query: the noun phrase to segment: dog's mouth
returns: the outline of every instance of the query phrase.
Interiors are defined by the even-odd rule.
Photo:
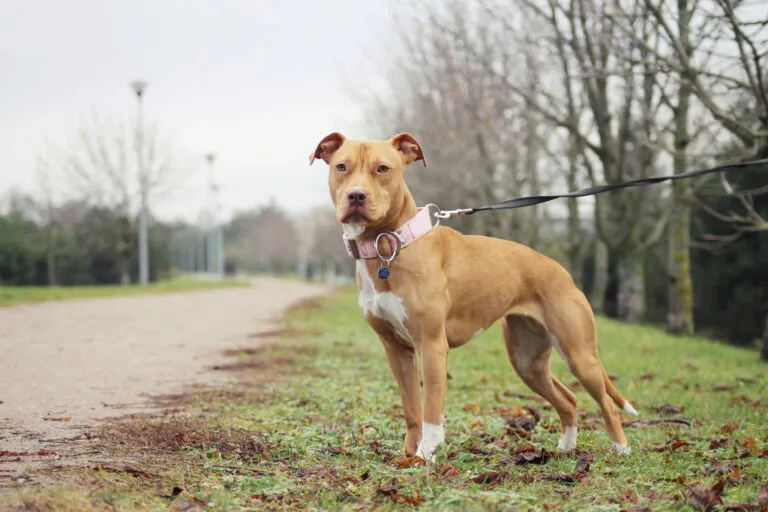
[[[345,211],[341,219],[341,223],[348,224],[365,224],[369,222],[369,218],[367,216],[365,212],[364,207],[360,206],[349,206]]]

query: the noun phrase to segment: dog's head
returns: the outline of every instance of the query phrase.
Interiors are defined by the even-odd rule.
[[[426,167],[426,161],[421,147],[414,137],[406,133],[398,134],[388,140],[357,141],[347,139],[339,133],[333,133],[322,139],[310,157],[310,166],[317,157],[329,164],[329,186],[332,199],[336,208],[337,219],[343,224],[356,227],[360,233],[368,227],[380,225],[402,208],[409,195],[402,175],[406,166],[415,161],[422,161]]]

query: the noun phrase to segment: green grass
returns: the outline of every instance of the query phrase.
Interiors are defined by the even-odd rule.
[[[136,478],[108,481],[88,497],[117,508],[165,509],[206,504],[210,510],[273,509],[353,510],[421,508],[427,510],[627,510],[635,506],[657,510],[705,510],[708,497],[726,504],[759,503],[762,485],[768,483],[768,421],[766,365],[758,362],[756,353],[698,339],[672,336],[648,326],[630,326],[603,319],[599,321],[601,358],[621,393],[641,412],[640,420],[670,418],[690,422],[690,427],[679,423],[627,425],[625,430],[634,451],[630,456],[613,455],[595,404],[580,387],[573,387],[581,409],[578,453],[563,455],[555,450],[559,436],[557,416],[544,402],[534,399],[508,363],[498,328],[491,329],[468,345],[451,352],[445,426],[448,439],[434,466],[399,467],[404,427],[397,389],[378,340],[361,318],[351,289],[320,303],[293,310],[288,317],[289,331],[280,343],[267,350],[235,356],[240,363],[257,365],[248,387],[202,396],[203,425],[194,426],[163,419],[152,425],[152,434],[134,432],[125,438],[146,452],[148,447],[175,449],[182,460],[166,470],[172,475],[160,485],[166,495],[174,484],[186,489],[176,499],[160,498],[158,485],[136,484]],[[524,406],[535,408],[542,416],[530,433],[511,430],[504,419],[524,413]],[[524,450],[551,450],[555,455],[543,465],[515,465],[504,459]],[[553,358],[553,370],[569,387],[574,382],[558,357]],[[575,466],[581,458],[591,458],[591,468],[574,475]],[[678,407],[682,412],[658,412],[663,405]]]
[[[135,284],[124,286],[117,285],[36,287],[30,286],[0,286],[0,307],[6,307],[20,304],[79,298],[90,298],[119,296],[146,293],[164,293],[244,286],[248,286],[247,282],[230,278],[219,282],[210,282],[189,277],[180,277],[151,283],[146,288]]]

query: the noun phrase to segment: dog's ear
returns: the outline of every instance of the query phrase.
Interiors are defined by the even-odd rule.
[[[394,136],[390,141],[403,156],[407,165],[408,164],[421,159],[425,168],[427,164],[422,148],[416,139],[408,133],[401,133]]]
[[[309,161],[310,166],[316,158],[320,158],[327,163],[329,163],[330,158],[334,152],[338,150],[345,140],[344,136],[338,132],[334,132],[323,138],[317,146],[313,153],[310,154]]]

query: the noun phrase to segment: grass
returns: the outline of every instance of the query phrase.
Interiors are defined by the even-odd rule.
[[[573,381],[559,358],[553,358],[553,371],[576,392],[580,410],[579,450],[567,455],[555,450],[559,434],[555,412],[531,395],[508,364],[498,328],[491,329],[468,345],[451,353],[446,413],[447,444],[438,453],[437,464],[427,467],[402,457],[403,420],[398,394],[378,340],[360,317],[352,290],[336,296],[291,311],[282,341],[266,350],[241,350],[233,356],[242,369],[243,385],[198,396],[202,414],[192,418],[169,417],[118,425],[106,436],[131,454],[144,454],[143,463],[154,476],[139,479],[132,471],[91,471],[91,488],[74,495],[71,486],[19,494],[29,509],[46,510],[69,503],[114,509],[237,510],[249,509],[390,510],[418,507],[427,510],[727,510],[759,510],[768,506],[768,418],[766,368],[752,352],[693,338],[671,337],[653,327],[625,325],[601,318],[599,325],[601,358],[622,394],[642,413],[639,422],[626,417],[626,432],[634,452],[629,457],[612,454],[595,403]]]
[[[244,286],[248,286],[247,282],[230,278],[220,281],[208,281],[195,279],[191,277],[179,277],[151,283],[145,288],[135,284],[125,286],[117,285],[36,287],[32,286],[0,286],[0,307],[6,307],[20,304],[79,298],[91,298],[120,296],[147,293],[165,293]]]

